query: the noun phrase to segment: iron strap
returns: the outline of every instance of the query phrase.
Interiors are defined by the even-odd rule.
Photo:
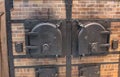
[[[72,36],[71,33],[72,35],[72,30],[71,32],[72,28],[72,22],[71,24],[72,15],[72,0],[65,0],[66,10],[66,37],[67,37],[66,41],[67,45],[66,43],[67,47],[66,45],[67,49],[66,56],[66,77],[71,77],[71,55],[72,49],[71,44],[72,38],[71,40]]]
[[[12,46],[12,37],[11,24],[10,22],[11,18],[11,11],[10,13],[11,7],[11,3],[10,5],[11,1],[12,0],[5,0],[5,4],[6,18],[6,27],[7,31],[6,29],[7,33],[6,31],[7,35],[7,45],[8,49],[7,47],[8,53],[9,67],[10,77],[15,77],[14,66],[13,59],[13,55],[12,51],[13,53],[12,49],[13,51]]]
[[[67,65],[34,65],[36,66],[32,65],[34,66],[15,66],[13,67],[17,69],[18,68],[33,68],[46,67],[54,67],[52,66],[59,67],[63,67]],[[75,64],[71,64],[71,66],[78,66],[91,65],[100,65],[104,64],[102,65],[113,64],[119,64],[119,62],[104,62],[102,63],[87,63]]]

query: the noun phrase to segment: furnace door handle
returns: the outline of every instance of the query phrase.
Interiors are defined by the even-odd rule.
[[[110,47],[110,44],[100,44],[100,47]]]
[[[38,46],[26,46],[26,49],[38,49]]]
[[[109,35],[110,33],[110,31],[102,31],[101,34],[105,34]]]
[[[29,32],[27,33],[26,34],[26,35],[31,36],[37,36],[39,34],[36,32]]]

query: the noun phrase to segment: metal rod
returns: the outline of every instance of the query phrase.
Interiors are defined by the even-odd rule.
[[[54,66],[59,67],[63,67],[67,65],[64,64],[62,65],[39,65],[27,66],[16,66],[13,68],[22,68],[20,69],[25,68],[34,68],[47,67],[49,66],[50,67]],[[102,63],[87,63],[75,64],[70,64],[73,66],[78,66],[91,65],[95,65],[108,64],[119,64],[119,62],[104,62]]]
[[[29,32],[27,33],[26,34],[26,35],[35,36],[39,35],[38,34],[37,32]]]
[[[66,41],[67,45],[66,43],[67,50],[66,55],[66,77],[71,77],[71,70],[72,72],[71,68],[72,70],[71,65],[71,59],[72,45],[71,47],[72,43],[71,45],[72,38],[72,34],[71,36],[72,32],[72,26],[71,22],[72,16],[72,0],[65,0],[66,8],[66,37],[67,37]]]
[[[37,49],[39,47],[37,46],[26,46],[27,49]]]
[[[110,34],[110,31],[102,31],[101,34]]]
[[[11,0],[5,0],[5,8],[6,14],[5,12],[6,16],[6,27],[7,31],[6,29],[7,33],[6,31],[7,35],[7,45],[8,49],[6,50],[8,50],[8,54],[9,66],[10,77],[15,77],[14,66],[13,59],[13,55],[12,42],[12,36],[11,25],[10,20],[11,22],[11,11],[10,13],[11,7],[11,3],[10,5],[11,1],[10,3]],[[12,1],[13,1],[14,0],[12,0]]]

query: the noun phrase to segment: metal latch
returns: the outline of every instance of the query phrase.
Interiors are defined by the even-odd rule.
[[[118,47],[118,42],[120,41],[116,40],[112,40],[112,49],[117,49]]]
[[[44,53],[49,51],[49,47],[50,48],[48,44],[43,44],[42,49],[43,49],[42,52]]]

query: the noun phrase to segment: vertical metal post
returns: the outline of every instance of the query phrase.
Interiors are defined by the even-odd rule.
[[[14,0],[10,0],[10,8],[14,8],[13,7]]]
[[[72,48],[71,44],[72,40],[71,38],[72,30],[72,25],[71,21],[72,17],[72,0],[65,0],[66,6],[66,37],[67,37],[66,41],[67,45],[66,43],[67,47],[66,45],[67,49],[66,56],[66,77],[71,77],[71,54]]]
[[[66,34],[67,38],[66,42],[67,40],[66,44],[67,42],[67,47],[66,45],[67,49],[66,56],[66,77],[71,77],[71,30],[72,26],[71,28],[71,22],[70,21],[66,21],[66,27],[67,25],[66,29],[67,33],[66,32],[67,36]]]
[[[10,77],[15,77],[14,70],[14,66],[13,59],[14,61],[13,57],[12,44],[12,37],[11,24],[11,10],[10,12],[11,8],[11,2],[14,0],[5,0],[5,10],[6,14],[5,12],[6,16],[6,29],[7,33],[6,31],[7,35],[7,41],[8,55],[9,65],[9,69]],[[12,3],[12,5],[13,5],[13,4]]]
[[[71,20],[72,18],[72,0],[65,0],[66,8],[66,18],[67,20]]]

